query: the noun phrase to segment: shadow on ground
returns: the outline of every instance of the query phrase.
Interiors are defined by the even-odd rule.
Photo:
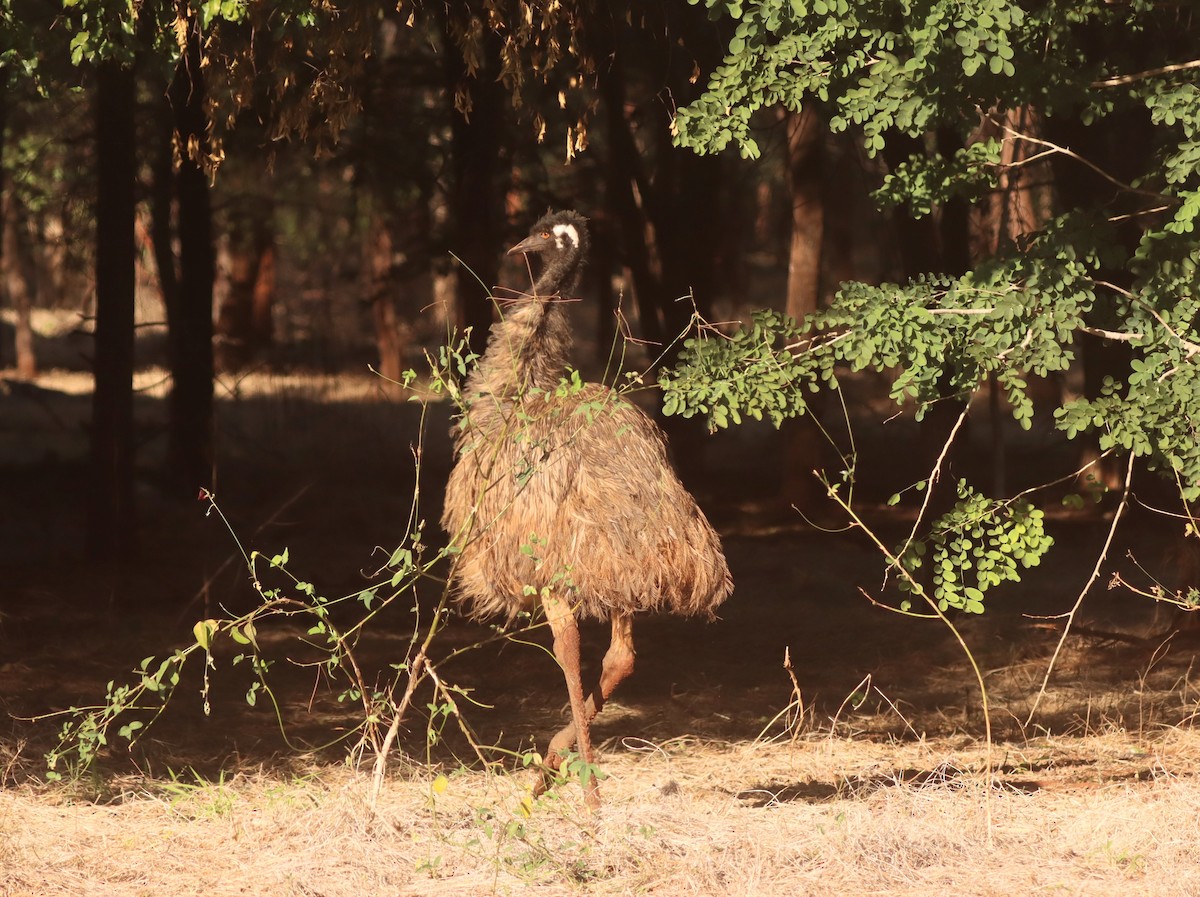
[[[255,599],[241,551],[289,552],[292,570],[328,596],[353,594],[369,584],[405,531],[417,485],[411,450],[420,426],[419,407],[368,388],[349,398],[281,381],[268,393],[225,395],[219,408],[222,461],[216,495],[233,532],[202,503],[173,505],[156,498],[153,472],[161,447],[161,400],[144,394],[137,409],[144,432],[141,561],[121,570],[94,568],[81,560],[86,398],[63,390],[3,396],[4,427],[22,435],[13,457],[0,459],[0,492],[7,506],[0,523],[0,698],[6,737],[33,763],[54,741],[60,720],[38,717],[102,700],[109,680],[124,681],[141,659],[191,644],[196,620],[251,608]],[[959,644],[939,621],[903,617],[872,604],[883,583],[879,551],[858,534],[820,532],[770,503],[779,486],[771,431],[751,427],[710,442],[703,474],[691,483],[723,535],[737,590],[714,623],[651,617],[636,623],[637,670],[597,721],[594,739],[743,741],[775,733],[798,718],[801,728],[887,740],[983,734],[978,683]],[[1108,520],[1096,514],[1055,519],[1052,561],[994,594],[984,617],[954,618],[991,688],[993,726],[1000,739],[1116,727],[1147,730],[1191,721],[1198,697],[1189,677],[1196,644],[1147,636],[1160,625],[1142,600],[1096,583],[1031,721],[1027,717],[1060,637],[1061,615],[1074,605],[1104,540]],[[362,713],[305,649],[303,625],[259,633],[280,707],[244,699],[253,678],[246,665],[232,666],[233,644],[218,646],[209,679],[210,713],[204,715],[199,664],[190,667],[170,708],[132,755],[114,748],[103,759],[114,770],[132,763],[213,770],[231,762],[275,764],[304,751],[344,757]],[[488,626],[453,618],[430,653],[485,759],[512,762],[512,754],[543,744],[566,715],[565,689],[541,629],[518,639],[498,639]],[[445,703],[427,688],[418,695],[401,744],[412,758],[474,763],[478,756],[451,714],[429,723],[428,704]],[[386,682],[413,637],[413,608],[395,606],[377,618],[356,645],[356,656],[366,682]],[[448,413],[435,404],[425,422],[418,514],[434,533],[449,458]],[[878,787],[930,771],[897,770],[868,783],[766,783],[750,801],[825,800],[848,788]],[[1134,527],[1133,538],[1109,552],[1115,566],[1129,549],[1150,564],[1163,560],[1161,534]],[[877,503],[871,519],[888,545],[901,541],[911,518]],[[586,662],[594,675],[608,638],[605,625],[584,626]],[[862,450],[882,463],[890,445],[885,433]],[[426,611],[439,586],[431,582],[421,592]],[[906,460],[884,466],[903,477]],[[484,642],[450,661],[453,651]]]

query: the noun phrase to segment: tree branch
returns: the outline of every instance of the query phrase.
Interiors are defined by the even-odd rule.
[[[1140,306],[1145,310],[1173,337],[1185,348],[1189,359],[1200,353],[1200,345],[1185,338],[1169,325],[1156,309],[1137,294],[1105,281],[1095,280],[1096,285],[1105,287],[1124,296]]]
[[[1123,191],[1160,200],[1165,199],[1161,193],[1139,189],[1118,180],[1109,174],[1094,163],[1071,150],[1044,139],[1024,134],[1012,128],[1004,120],[989,116],[992,122],[1013,140],[1022,140],[1046,148],[1049,152],[1062,154],[1079,162],[1109,183]]]
[[[1084,333],[1101,338],[1125,342],[1130,342],[1144,338],[1144,334],[1140,332],[1133,332],[1131,333],[1109,330],[1088,325],[1081,324],[1078,329]]]
[[[1092,82],[1090,86],[1094,88],[1103,88],[1119,86],[1154,77],[1192,69],[1200,68],[1200,58],[1183,63],[1173,64],[1126,75],[1117,76],[1107,79]]]

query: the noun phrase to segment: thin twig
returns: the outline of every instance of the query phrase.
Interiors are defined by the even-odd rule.
[[[1128,505],[1131,492],[1131,482],[1135,456],[1131,451],[1125,475],[1125,484],[1120,502],[1116,510],[1104,544],[1091,574],[1079,594],[1071,610],[1065,615],[1066,623],[1047,668],[1043,680],[1024,725],[1029,726],[1045,694],[1051,677],[1077,614],[1086,596],[1099,577],[1101,569],[1111,547],[1119,523]]]
[[[1139,189],[1120,181],[1109,174],[1094,163],[1071,150],[1047,140],[1022,133],[1012,128],[1002,120],[992,118],[993,123],[1004,131],[1010,138],[1027,142],[1044,147],[1051,152],[1061,154],[1081,163],[1109,183],[1123,191],[1139,195],[1153,197],[1160,200],[1164,198],[1161,193]]]
[[[1189,357],[1200,353],[1200,345],[1184,338],[1174,329],[1167,322],[1155,308],[1138,294],[1106,281],[1096,280],[1096,284],[1110,289],[1127,298],[1131,301],[1139,305],[1158,321],[1161,326],[1186,349]]]
[[[964,405],[963,409],[955,423],[938,456],[927,480],[927,486],[922,504],[904,545],[897,554],[897,558],[903,557],[908,551],[915,539],[919,528],[923,520],[934,493],[936,484],[940,478],[942,467],[958,433],[964,423],[969,411],[969,405]]]
[[[1126,342],[1131,342],[1144,339],[1144,334],[1140,332],[1120,332],[1092,326],[1088,325],[1080,324],[1078,329],[1083,333],[1105,339]]]
[[[896,568],[909,583],[914,594],[924,600],[931,610],[952,635],[970,664],[977,683],[985,726],[985,771],[987,788],[985,794],[985,812],[987,837],[990,844],[993,836],[993,817],[992,798],[995,773],[993,735],[990,700],[984,673],[957,626],[939,607],[937,601],[913,575],[900,564],[900,555],[892,553],[883,543],[879,537],[845,501],[835,489],[826,484],[829,497],[839,505],[852,521],[874,544],[887,561],[889,568]],[[935,468],[939,465],[953,439],[953,432],[946,444]],[[961,417],[955,429],[963,422]]]
[[[383,787],[387,758],[417,687],[423,679],[427,657],[423,645],[410,666],[408,684],[399,704],[395,706],[391,723],[376,755],[372,775],[372,786],[370,798],[370,805],[373,810]]]

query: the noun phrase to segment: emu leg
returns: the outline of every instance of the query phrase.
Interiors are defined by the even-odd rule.
[[[604,657],[601,675],[597,686],[588,697],[583,714],[585,736],[588,740],[590,751],[590,724],[620,683],[632,673],[634,668],[635,653],[632,635],[632,616],[617,614],[612,617],[612,633],[610,645]],[[578,722],[574,719],[552,738],[548,751],[547,765],[552,769],[556,769],[562,755],[577,741]],[[544,777],[536,793],[541,794],[549,784]]]
[[[568,603],[558,596],[548,595],[543,597],[543,605],[553,636],[554,653],[565,677],[572,711],[573,725],[578,733],[579,752],[585,764],[591,766],[593,759],[589,726],[590,719],[587,715],[580,672],[580,643],[578,626]],[[552,770],[557,770],[562,761],[562,751],[570,747],[570,741],[564,746],[557,743],[557,735],[547,752],[547,765]],[[586,787],[586,799],[588,806],[594,808],[599,806],[599,792],[595,777],[590,777]]]

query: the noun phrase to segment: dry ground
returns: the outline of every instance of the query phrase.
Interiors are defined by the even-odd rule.
[[[244,704],[245,677],[218,653],[211,716],[201,713],[197,679],[187,679],[171,710],[134,753],[106,753],[94,774],[54,785],[40,781],[40,753],[53,743],[55,724],[28,718],[98,698],[142,658],[188,643],[192,624],[223,606],[241,610],[253,598],[227,532],[200,507],[159,505],[152,488],[161,385],[148,372],[138,411],[146,428],[143,561],[128,571],[94,570],[78,559],[80,521],[73,495],[86,488],[80,427],[87,414],[86,385],[67,375],[0,398],[0,496],[6,504],[0,531],[0,706],[7,722],[0,734],[0,895],[252,895],[541,894],[772,895],[963,894],[1200,895],[1200,735],[1192,729],[1200,697],[1192,670],[1196,645],[1184,636],[1159,637],[1164,624],[1132,596],[1097,586],[1032,719],[1027,721],[1062,624],[1039,616],[1068,610],[1089,573],[1106,524],[1102,516],[1055,519],[1055,561],[995,597],[988,613],[961,626],[988,679],[996,743],[988,757],[979,695],[963,654],[938,624],[899,618],[873,607],[857,590],[879,585],[878,557],[862,539],[818,533],[774,512],[775,470],[756,461],[774,452],[771,433],[747,430],[708,443],[708,477],[692,482],[723,534],[738,590],[715,624],[662,619],[638,623],[638,670],[597,722],[605,806],[589,817],[573,784],[526,805],[526,771],[482,772],[467,744],[450,733],[430,749],[416,717],[374,808],[368,776],[342,762],[346,746],[320,747],[355,719],[318,676],[286,663],[303,652],[287,628],[262,634],[281,658],[279,690],[286,740],[269,708]],[[218,497],[247,546],[273,552],[288,546],[295,567],[329,596],[355,591],[382,560],[371,548],[396,544],[414,489],[410,443],[418,411],[366,379],[264,375],[227,385],[220,411],[223,458]],[[540,632],[528,642],[498,642],[439,669],[481,705],[462,709],[491,760],[542,743],[564,716],[565,694]],[[398,611],[360,645],[364,661],[381,669],[404,654],[412,622]],[[421,481],[431,522],[446,459],[445,413],[434,411]],[[1112,556],[1162,561],[1161,536],[1136,528]],[[481,626],[455,620],[438,643],[435,660],[487,633]],[[864,461],[902,469],[890,438],[863,440]],[[605,644],[602,626],[584,630],[593,667]],[[879,513],[874,521],[893,539],[905,522]]]
[[[1006,770],[989,792],[974,770],[984,762],[980,746],[933,741],[894,744],[842,738],[807,738],[795,743],[707,743],[685,738],[661,745],[634,739],[604,751],[604,806],[594,817],[585,813],[577,790],[565,790],[522,810],[522,779],[459,771],[444,779],[417,768],[390,781],[372,810],[365,779],[336,767],[318,767],[301,776],[243,772],[215,782],[125,779],[118,797],[101,804],[73,799],[62,790],[23,786],[0,792],[0,893],[7,895],[467,895],[500,894],[808,895],[1050,894],[1167,896],[1200,894],[1200,785],[1193,774],[1200,759],[1200,740],[1191,732],[1173,732],[1151,740],[1120,734],[1039,740],[1002,751]]]

